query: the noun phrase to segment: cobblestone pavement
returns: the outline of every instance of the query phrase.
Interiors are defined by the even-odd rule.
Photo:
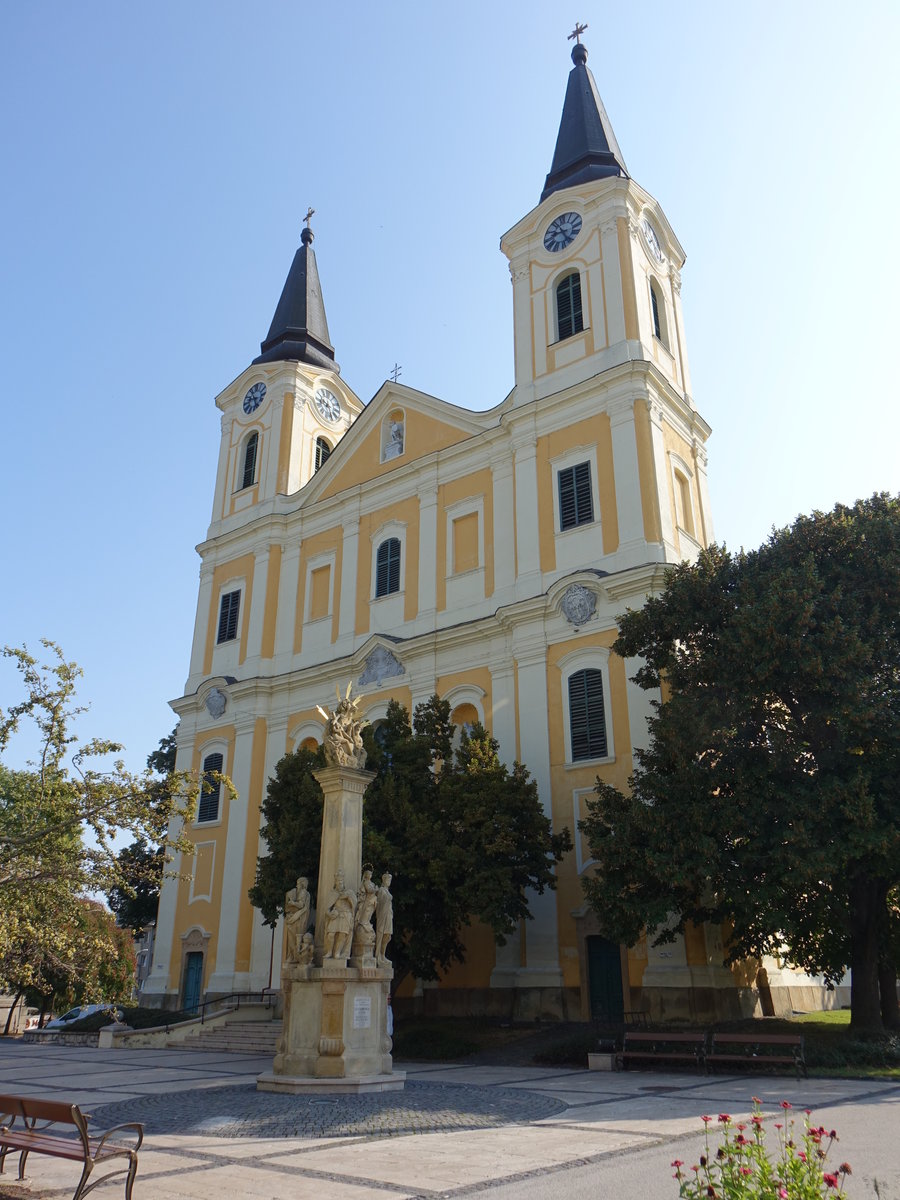
[[[253,1085],[223,1087],[195,1092],[151,1095],[94,1109],[94,1120],[100,1126],[135,1121],[142,1121],[148,1134],[182,1133],[219,1137],[299,1138],[349,1136],[396,1136],[437,1131],[487,1129],[543,1119],[566,1111],[566,1104],[552,1097],[520,1089],[409,1081],[402,1092],[340,1096],[325,1098],[258,1092]]]

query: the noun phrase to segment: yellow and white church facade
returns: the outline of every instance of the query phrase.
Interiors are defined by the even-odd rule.
[[[629,175],[587,64],[585,45],[576,42],[553,163],[538,205],[501,238],[514,290],[515,386],[491,411],[468,411],[391,381],[365,405],[338,373],[308,221],[261,353],[219,396],[221,439],[211,525],[199,550],[202,564],[189,678],[178,701],[178,769],[225,772],[236,789],[204,797],[189,833],[196,849],[181,878],[166,879],[160,901],[153,968],[143,991],[146,1001],[170,1008],[208,997],[278,986],[281,945],[246,898],[261,851],[260,804],[279,758],[324,734],[318,708],[351,680],[367,719],[376,724],[393,698],[411,710],[436,692],[450,702],[455,723],[481,721],[497,739],[504,759],[526,762],[554,827],[572,830],[576,848],[558,867],[558,890],[531,899],[532,919],[502,948],[481,928],[470,929],[468,959],[421,994],[426,1010],[579,1018],[645,1007],[660,1015],[731,1011],[747,980],[723,967],[720,931],[699,928],[669,947],[616,947],[598,937],[579,882],[593,866],[576,826],[598,775],[621,788],[631,774],[633,749],[646,742],[650,698],[631,681],[636,665],[611,653],[618,615],[661,588],[666,565],[694,557],[712,535],[706,469],[709,428],[692,401],[680,292],[684,252],[659,203]]]

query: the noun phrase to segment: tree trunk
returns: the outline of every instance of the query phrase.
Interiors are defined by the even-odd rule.
[[[879,880],[860,875],[850,881],[851,999],[851,1032],[857,1035],[875,1035],[883,1033],[879,980],[879,925],[882,906],[879,902],[881,894]]]
[[[879,965],[879,981],[881,1012],[883,1022],[885,1029],[894,1030],[900,1030],[900,1002],[898,1002],[897,981],[897,971],[893,964],[882,959]]]
[[[3,1036],[8,1036],[10,1031],[13,1015],[18,1005],[23,993],[21,988],[16,994],[15,998],[9,1010]]]

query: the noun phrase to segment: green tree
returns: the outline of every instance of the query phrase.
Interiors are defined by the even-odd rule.
[[[889,896],[900,875],[900,499],[878,494],[869,500],[800,518],[791,527],[775,532],[759,550],[734,555],[714,546],[669,572],[664,593],[620,619],[616,652],[645,660],[635,679],[646,689],[664,688],[665,702],[656,706],[648,749],[639,753],[629,795],[602,783],[582,825],[598,867],[584,887],[605,934],[632,943],[646,926],[665,942],[690,921],[733,921],[730,958],[781,951],[786,944],[791,960],[834,981],[848,964],[852,970],[852,1027],[876,1031],[895,1014],[896,967]]]
[[[529,914],[526,892],[555,886],[554,865],[572,847],[568,830],[553,834],[527,770],[519,763],[510,771],[499,759],[497,742],[480,726],[463,732],[459,749],[452,753],[453,728],[447,703],[436,697],[417,707],[412,725],[407,710],[393,700],[376,739],[368,729],[365,736],[369,767],[377,773],[364,798],[363,858],[393,872],[394,932],[390,953],[398,979],[409,972],[429,980],[464,957],[463,930],[476,918],[490,927],[501,942]],[[256,884],[249,896],[271,925],[278,919],[286,892],[299,873],[308,876],[313,893],[317,885],[322,816],[322,795],[310,772],[323,764],[322,754],[301,750],[280,760],[263,806],[269,854],[259,859]]]
[[[124,833],[149,845],[165,846],[165,856],[190,845],[184,838],[168,841],[169,818],[189,815],[195,804],[200,784],[186,775],[171,775],[162,783],[152,772],[130,773],[116,756],[122,747],[105,739],[81,740],[73,730],[74,719],[85,710],[76,703],[76,683],[82,672],[52,642],[43,642],[51,661],[42,665],[23,648],[6,648],[1,652],[18,667],[23,697],[0,711],[0,757],[24,722],[33,722],[39,737],[37,759],[25,769],[13,769],[0,762],[0,984],[14,988],[37,985],[57,971],[94,988],[112,984],[86,954],[87,943],[104,944],[111,955],[113,935],[100,928],[102,920],[84,917],[83,898],[127,884],[115,845]]]
[[[118,862],[121,878],[107,892],[107,900],[120,925],[129,929],[136,935],[152,921],[156,920],[161,884],[167,859],[165,845],[153,847],[144,839],[138,839],[118,852]],[[169,799],[169,781],[175,772],[177,726],[171,733],[161,739],[158,748],[147,757],[147,767],[160,777],[147,789],[152,802],[167,808]]]

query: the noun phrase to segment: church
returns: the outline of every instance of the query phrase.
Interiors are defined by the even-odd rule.
[[[659,202],[630,176],[590,69],[578,27],[553,158],[535,207],[499,239],[512,284],[516,386],[492,410],[471,412],[390,380],[365,404],[341,375],[326,318],[325,293],[342,282],[320,277],[309,216],[259,354],[216,398],[222,430],[210,527],[203,543],[193,646],[185,693],[171,705],[179,717],[177,769],[227,774],[236,788],[203,795],[189,831],[195,854],[162,889],[146,1002],[169,1008],[280,984],[281,931],[266,928],[246,897],[261,852],[260,804],[278,759],[301,745],[321,742],[325,723],[317,709],[351,680],[365,718],[376,726],[393,698],[410,710],[436,692],[450,703],[455,724],[482,722],[498,741],[503,759],[525,761],[555,829],[570,828],[576,847],[558,867],[557,891],[531,897],[532,918],[501,948],[477,925],[468,930],[466,960],[433,984],[401,983],[397,1000],[415,997],[426,1011],[576,1019],[640,1009],[665,1017],[753,1011],[753,980],[722,966],[722,929],[695,929],[671,946],[616,946],[599,936],[580,884],[593,865],[576,827],[598,776],[621,788],[631,774],[633,750],[646,742],[649,697],[631,681],[636,665],[611,653],[618,615],[662,588],[666,566],[693,557],[713,537],[706,474],[708,426],[692,401],[680,292],[684,252]]]

